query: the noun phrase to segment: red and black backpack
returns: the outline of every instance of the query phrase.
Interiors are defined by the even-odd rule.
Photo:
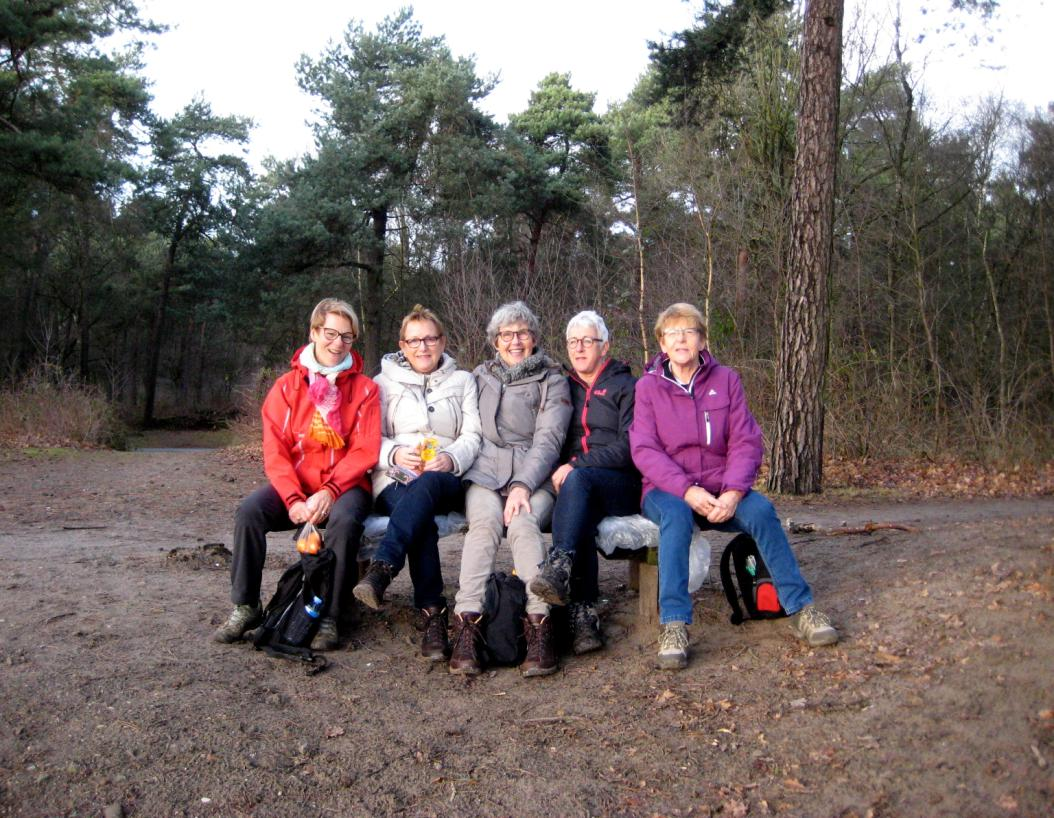
[[[737,625],[748,619],[774,619],[788,616],[779,601],[775,585],[752,537],[745,533],[740,533],[728,543],[722,554],[720,565],[721,579],[726,597],[732,609],[731,622]],[[734,568],[735,582],[731,575]],[[741,610],[740,599],[743,605]]]

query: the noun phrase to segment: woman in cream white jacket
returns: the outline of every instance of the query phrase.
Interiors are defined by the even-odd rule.
[[[444,352],[445,342],[442,324],[434,312],[417,304],[401,323],[399,352],[383,356],[381,374],[375,379],[381,390],[382,442],[379,463],[372,476],[376,513],[390,515],[390,523],[363,579],[354,588],[354,596],[374,610],[381,606],[385,589],[408,560],[414,591],[414,603],[423,615],[422,655],[431,660],[444,660],[448,652],[447,611],[434,516],[462,508],[464,496],[460,477],[472,466],[480,447],[481,429],[475,380],[469,372],[457,369],[456,361]]]

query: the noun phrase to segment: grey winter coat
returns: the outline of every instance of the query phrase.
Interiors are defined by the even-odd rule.
[[[424,437],[431,435],[439,441],[440,451],[452,457],[455,475],[463,475],[475,459],[480,447],[481,430],[475,378],[467,371],[457,369],[456,360],[444,352],[436,370],[426,375],[414,371],[400,353],[389,353],[382,358],[381,373],[374,379],[381,392],[382,441],[378,465],[373,474],[373,494],[377,497],[393,480],[385,473],[393,463],[394,452],[400,446],[417,447]]]
[[[508,367],[497,357],[478,366],[473,372],[478,386],[483,439],[479,455],[472,467],[464,475],[465,480],[493,490],[505,492],[514,484],[521,484],[531,493],[546,484],[557,464],[572,411],[568,385],[559,365],[543,353],[537,352],[514,367]]]

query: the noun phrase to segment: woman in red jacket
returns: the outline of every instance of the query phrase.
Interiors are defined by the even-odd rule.
[[[378,388],[362,371],[362,358],[351,348],[360,331],[359,319],[347,302],[326,298],[315,307],[310,318],[310,341],[291,359],[291,370],[277,379],[262,406],[264,469],[269,481],[243,501],[236,514],[231,575],[234,610],[213,636],[220,643],[235,642],[261,621],[260,590],[268,532],[292,529],[307,522],[326,526],[326,543],[337,559],[331,599],[327,600],[312,649],[333,650],[339,645],[337,621],[364,525],[370,506],[370,471],[378,461],[381,434]]]

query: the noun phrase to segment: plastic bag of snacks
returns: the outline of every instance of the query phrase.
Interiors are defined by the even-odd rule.
[[[322,532],[313,524],[309,522],[303,525],[298,531],[295,538],[297,551],[302,554],[315,555],[319,553],[324,547],[324,542]]]

